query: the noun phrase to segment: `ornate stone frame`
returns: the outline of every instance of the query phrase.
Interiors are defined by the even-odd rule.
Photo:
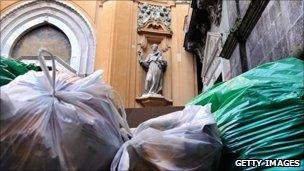
[[[55,26],[64,32],[70,41],[71,47],[71,59],[70,65],[80,74],[89,74],[93,72],[94,68],[94,62],[96,50],[96,36],[93,28],[85,17],[72,5],[64,1],[55,0],[51,1],[27,1],[20,3],[12,9],[1,15],[0,19],[1,43],[1,56],[10,56],[13,47],[20,37],[35,27],[45,24],[50,24]]]
[[[171,29],[171,21],[156,20],[153,18],[148,20],[142,24],[137,23],[137,51],[142,51],[145,57],[149,52],[148,46],[154,44],[158,44],[160,49],[159,49],[163,54],[168,63],[166,71],[164,75],[164,81],[172,77],[171,65],[170,64],[172,56],[171,51],[171,40],[173,33]],[[172,105],[172,101],[165,98],[172,98],[171,88],[171,82],[170,80],[166,86],[164,82],[164,87],[163,98],[157,99],[158,98],[145,99],[137,98],[136,101],[142,105],[147,106],[145,103],[161,105]],[[137,20],[139,20],[140,6],[141,5],[145,4],[149,6],[160,7],[165,8],[169,11],[169,16],[171,19],[171,7],[175,4],[170,1],[147,1],[133,0],[138,2],[138,9]],[[136,90],[138,95],[142,94],[143,83],[145,78],[140,65],[137,65],[137,70],[140,74],[137,75],[136,81],[140,87]]]
[[[202,77],[206,76],[206,73],[210,67],[213,63],[215,59],[215,58],[219,56],[219,52],[221,51],[222,47],[222,38],[220,33],[212,32],[208,32],[207,35],[206,39],[206,43],[204,51],[204,55],[202,71]]]
[[[145,51],[149,42],[153,42],[160,45],[161,51],[164,52],[168,51],[170,48],[169,43],[168,43],[170,38],[171,38],[173,33],[171,29],[171,21],[168,22],[167,25],[162,21],[157,21],[152,19],[147,21],[141,26],[139,24],[137,25],[138,41],[137,46],[138,44],[138,50],[140,49],[144,51]],[[171,9],[172,3],[171,5],[166,3],[164,4],[159,4],[153,1],[148,3],[146,1],[142,1],[138,0],[138,7],[140,8],[141,7],[139,6],[144,4],[148,6],[160,7],[165,8],[167,9],[169,14],[169,18],[171,18]],[[139,8],[138,15],[140,10]],[[139,20],[139,18],[136,19]]]
[[[230,65],[229,60],[220,57],[219,55],[222,49],[222,36],[220,33],[214,32],[208,32],[207,34],[206,41],[206,45],[204,51],[204,55],[202,71],[201,75],[204,86],[204,91],[208,87],[214,84],[218,77],[222,74],[222,77],[223,81],[230,79]]]

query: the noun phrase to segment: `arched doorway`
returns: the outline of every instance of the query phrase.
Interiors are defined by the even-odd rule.
[[[45,24],[32,29],[19,38],[15,44],[12,49],[11,57],[16,59],[35,60],[40,48],[48,49],[51,52],[56,56],[59,57],[68,64],[70,64],[71,54],[71,45],[68,38],[61,30],[54,26],[53,25]]]
[[[94,68],[94,62],[96,47],[96,41],[95,32],[86,18],[76,9],[67,2],[54,0],[55,1],[26,1],[21,3],[11,10],[1,15],[0,21],[1,35],[1,55],[9,57],[13,56],[17,53],[13,51],[18,47],[18,41],[22,39],[23,36],[39,27],[43,25],[51,25],[60,30],[67,37],[70,44],[71,53],[69,62],[71,67],[75,69],[80,74],[89,74],[93,72]]]

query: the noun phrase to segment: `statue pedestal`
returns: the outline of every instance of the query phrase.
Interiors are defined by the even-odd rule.
[[[165,106],[172,106],[173,103],[172,100],[167,99],[164,97],[160,95],[154,95],[150,94],[152,95],[144,95],[140,97],[138,97],[136,98],[136,102],[140,104],[144,107],[148,107]]]

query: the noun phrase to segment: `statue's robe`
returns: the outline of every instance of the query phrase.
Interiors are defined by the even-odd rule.
[[[165,68],[166,70],[167,63],[160,52],[156,52],[156,53],[148,55],[146,60],[145,61],[141,61],[140,63],[147,71],[148,69],[146,78],[145,89],[144,94],[162,94],[163,86],[163,79]]]

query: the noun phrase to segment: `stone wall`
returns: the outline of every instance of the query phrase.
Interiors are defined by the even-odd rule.
[[[227,7],[229,22],[230,27],[233,27],[238,17],[240,18],[244,17],[245,14],[248,8],[251,1],[249,0],[239,0],[238,5],[237,4],[235,0],[230,0],[228,1],[223,1],[223,3],[227,3]],[[238,6],[240,7],[237,7]]]
[[[224,1],[223,3],[227,3],[228,18],[229,22],[228,22],[230,27],[232,27],[234,24],[238,16],[238,14],[235,1],[226,1],[226,2]]]
[[[248,63],[248,68],[251,69],[259,65],[264,63],[281,59],[286,57],[290,55],[299,56],[304,53],[304,44],[303,39],[304,35],[303,10],[304,1],[270,1],[251,33],[246,42],[246,51]],[[238,45],[235,50],[230,59],[232,78],[242,73],[240,67],[240,60],[236,60],[240,58]],[[229,18],[232,20],[234,18]],[[240,3],[240,7],[242,6]]]
[[[239,45],[237,45],[233,52],[231,57],[229,61],[230,61],[231,75],[232,78],[242,73],[241,65],[240,56]]]
[[[218,32],[222,33],[222,41],[224,45],[228,35],[233,28],[236,27],[236,23],[238,18],[240,18],[244,17],[249,6],[251,1],[239,1],[238,3],[234,0],[230,0],[232,1],[223,1],[222,8],[222,17],[221,21],[220,26],[215,26],[214,23],[209,31],[210,32]],[[230,69],[231,69],[227,76],[223,79],[224,81],[228,79],[236,76],[242,73],[241,65],[240,54],[239,46],[237,45],[233,52],[231,57],[228,63],[230,63]],[[209,86],[213,84],[211,81],[209,85],[204,85],[204,87]],[[211,72],[210,68],[207,72]],[[212,75],[215,76],[216,78],[216,75]]]
[[[246,42],[246,46],[249,68],[252,68],[258,65],[263,63],[280,59],[286,57],[290,55],[299,55],[304,49],[303,36],[304,38],[303,7],[304,1],[270,1],[268,5],[264,11],[261,17]]]
[[[229,79],[239,75],[244,72],[255,67],[260,64],[284,58],[290,55],[303,58],[304,46],[303,38],[304,36],[303,7],[304,1],[300,0],[284,1],[273,1],[275,0],[265,1],[235,0],[222,0],[222,18],[219,26],[213,23],[208,31],[205,35],[210,33],[215,34],[221,33],[222,52],[217,57],[229,59],[230,67],[227,79]],[[196,31],[195,28],[202,27],[194,16],[189,21],[192,30]],[[210,52],[214,51],[215,47],[207,46],[211,43],[207,38],[204,47],[201,51]],[[203,66],[205,66],[208,61],[208,53],[204,53]],[[208,68],[203,72],[213,74],[212,77],[216,77],[218,76],[211,72],[215,69]],[[212,86],[212,82],[205,82],[203,76],[202,81],[205,87],[211,84]],[[192,2],[196,2],[198,0],[192,0]],[[208,12],[212,15],[212,10]],[[204,40],[205,36],[200,37]],[[197,41],[193,39],[192,41]]]

